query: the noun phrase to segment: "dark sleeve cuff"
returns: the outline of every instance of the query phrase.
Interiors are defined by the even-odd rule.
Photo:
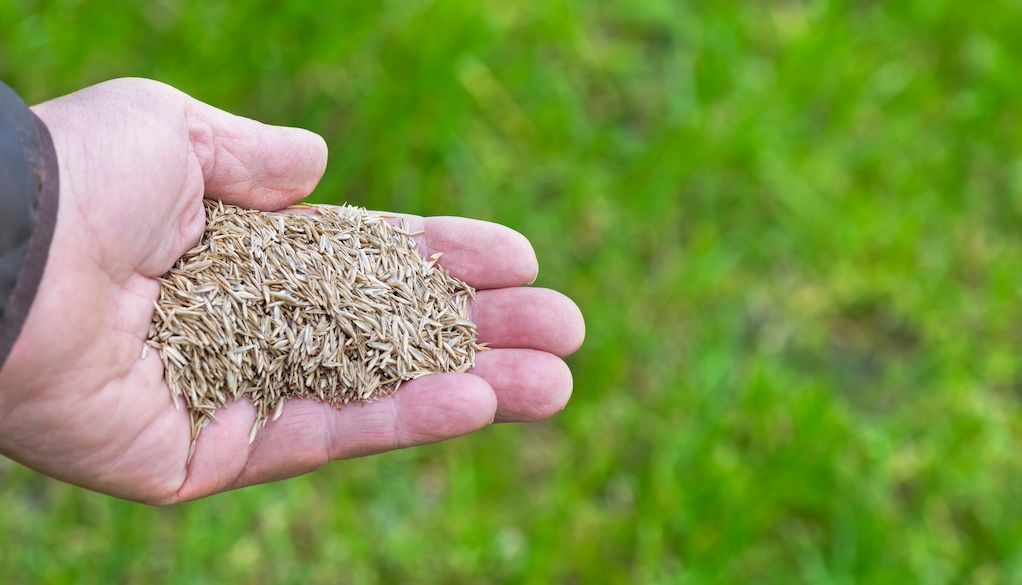
[[[59,186],[56,154],[49,132],[44,124],[10,88],[0,82],[0,370],[4,364],[25,322],[44,271],[57,217]]]

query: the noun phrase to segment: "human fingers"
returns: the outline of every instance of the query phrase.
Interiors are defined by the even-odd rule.
[[[480,377],[470,374],[437,374],[404,383],[395,395],[365,404],[353,404],[338,408],[310,400],[288,401],[279,420],[269,422],[257,435],[253,443],[248,445],[249,430],[255,417],[254,407],[246,402],[235,403],[217,414],[218,420],[202,432],[189,468],[188,477],[175,499],[186,500],[225,490],[292,477],[317,469],[331,460],[344,459],[441,441],[471,432],[492,423],[496,409],[496,398],[490,386]]]
[[[238,206],[266,210],[278,210],[296,202],[312,192],[326,168],[328,153],[326,143],[319,135],[303,129],[270,125],[226,112],[182,94],[185,100],[185,109],[190,143],[202,169],[205,185],[205,195]]]
[[[540,350],[562,357],[572,354],[581,346],[585,336],[585,323],[581,312],[573,301],[559,292],[541,288],[519,287],[480,291],[469,305],[470,318],[477,326],[479,340],[495,348],[523,348]]]
[[[492,387],[497,398],[496,422],[531,422],[545,419],[564,409],[572,393],[572,375],[566,363],[553,354],[531,349],[496,349],[476,354],[476,364],[470,372],[482,378]]]

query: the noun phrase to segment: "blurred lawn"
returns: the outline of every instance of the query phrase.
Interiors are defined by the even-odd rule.
[[[252,117],[315,129],[330,142],[332,161],[315,199],[411,212],[471,215],[510,224],[533,239],[543,267],[538,285],[561,289],[577,299],[588,319],[588,343],[572,361],[577,393],[566,411],[548,424],[494,428],[448,444],[333,465],[303,479],[241,491],[169,509],[150,509],[54,483],[6,461],[0,462],[0,582],[5,583],[728,583],[1022,583],[1022,293],[1022,5],[1006,2],[825,2],[517,1],[263,2],[0,1],[0,76],[34,101],[123,74],[159,78],[214,104]]]

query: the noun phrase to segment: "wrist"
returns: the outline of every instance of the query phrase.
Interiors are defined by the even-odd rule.
[[[46,125],[6,86],[0,83],[0,327],[0,400],[5,393],[6,380],[11,379],[8,364],[10,353],[21,334],[38,289],[47,260],[57,217],[59,177],[55,150]]]

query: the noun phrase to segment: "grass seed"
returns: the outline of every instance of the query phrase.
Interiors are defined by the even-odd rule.
[[[158,349],[175,405],[183,402],[191,416],[193,445],[201,430],[213,420],[217,409],[236,399],[250,400],[257,412],[249,440],[270,420],[279,417],[288,398],[311,398],[336,406],[369,401],[396,391],[402,382],[439,372],[464,372],[473,366],[476,351],[481,349],[467,306],[475,291],[437,265],[439,254],[424,260],[403,221],[399,225],[355,207],[310,206],[298,213],[267,213],[206,201],[206,228],[198,245],[186,253],[163,278],[146,345]]]

